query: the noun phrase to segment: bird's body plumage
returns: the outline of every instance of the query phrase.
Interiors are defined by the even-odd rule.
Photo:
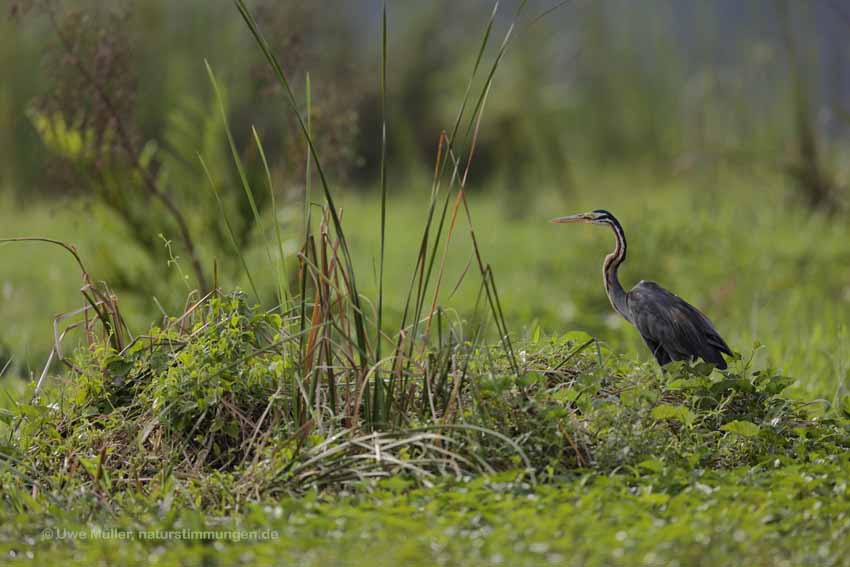
[[[727,367],[722,354],[732,354],[731,350],[719,334],[709,319],[699,310],[653,281],[641,281],[628,292],[627,297],[631,317],[630,322],[636,327],[655,358],[662,366],[671,361],[680,360],[687,360],[698,357],[723,369]]]
[[[672,361],[700,358],[723,370],[727,366],[722,354],[732,354],[731,350],[706,315],[690,304],[653,281],[641,281],[626,293],[619,281],[618,274],[619,266],[625,261],[627,246],[624,232],[618,220],[609,211],[597,210],[592,212],[556,219],[552,222],[586,222],[608,225],[615,233],[616,245],[615,250],[605,258],[603,265],[603,278],[606,292],[614,309],[635,326],[659,364],[663,366]]]

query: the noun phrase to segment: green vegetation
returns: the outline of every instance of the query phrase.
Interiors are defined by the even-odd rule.
[[[72,557],[81,564],[136,563],[152,555],[167,564],[204,560],[219,564],[263,564],[281,560],[310,564],[366,565],[378,560],[407,564],[651,564],[662,563],[844,565],[849,535],[850,411],[823,413],[823,406],[800,403],[782,395],[791,380],[738,359],[723,375],[702,366],[675,365],[664,375],[650,365],[636,366],[578,332],[560,339],[536,338],[523,345],[519,381],[504,358],[489,352],[472,352],[467,381],[460,372],[449,373],[444,390],[427,370],[412,375],[407,418],[420,421],[403,430],[368,433],[346,428],[346,409],[315,415],[298,428],[298,400],[308,400],[296,370],[278,353],[285,322],[278,316],[254,312],[236,295],[216,299],[194,309],[193,324],[177,320],[125,349],[123,356],[102,348],[75,360],[84,373],[73,383],[47,389],[39,405],[20,404],[4,421],[18,423],[17,444],[5,455],[3,531],[6,557],[47,560]],[[331,395],[326,386],[316,399]]]
[[[850,314],[850,247],[844,220],[811,214],[794,205],[793,196],[780,179],[728,174],[713,182],[701,179],[660,179],[649,173],[590,173],[577,175],[588,191],[574,197],[544,186],[523,211],[509,206],[498,192],[470,190],[469,199],[474,223],[483,253],[492,264],[511,332],[522,338],[539,325],[546,334],[581,328],[607,342],[613,349],[646,360],[648,355],[638,333],[612,313],[601,284],[601,260],[613,247],[611,235],[595,227],[555,227],[546,221],[557,214],[607,207],[622,218],[631,247],[622,273],[626,286],[645,278],[656,280],[708,312],[734,349],[749,357],[755,349],[755,364],[775,366],[799,381],[793,388],[806,398],[838,399],[845,394],[850,361],[847,343]],[[21,356],[29,350],[32,356],[14,361],[38,374],[52,342],[51,317],[78,306],[77,268],[60,251],[31,244],[0,247],[7,263],[3,283],[8,299],[0,306],[2,318],[19,322],[3,331],[6,348]],[[146,257],[118,234],[106,243],[101,237],[117,226],[109,214],[71,202],[20,209],[11,204],[0,211],[5,235],[40,234],[76,243],[96,278],[120,258],[129,272]],[[421,211],[428,199],[424,186],[419,195],[389,191],[387,232],[390,236],[385,265],[385,320],[394,327],[399,320],[423,221]],[[364,295],[376,298],[380,204],[372,195],[342,194],[339,203]],[[479,288],[469,276],[453,289],[474,259],[467,228],[460,224],[446,262],[445,308],[469,317]],[[246,248],[246,258],[266,299],[274,296],[275,272],[268,269],[263,243]],[[151,299],[117,292],[133,329],[143,329],[159,310]],[[300,229],[296,210],[281,208],[285,248],[297,252]],[[223,280],[222,286],[251,288],[244,274]],[[177,314],[184,302],[178,297],[157,297]],[[99,227],[88,221],[83,211],[99,220]]]
[[[535,487],[516,481],[513,474],[410,490],[401,482],[386,482],[349,495],[329,499],[312,496],[244,507],[239,517],[216,521],[199,512],[166,508],[153,520],[150,505],[129,506],[127,516],[82,522],[76,514],[48,505],[36,513],[5,518],[1,530],[10,538],[30,537],[36,545],[2,544],[6,553],[13,548],[18,559],[91,565],[160,563],[178,565],[202,562],[225,565],[279,564],[368,566],[376,563],[418,566],[437,565],[676,565],[847,565],[848,501],[846,478],[849,471],[846,463],[825,463],[760,470],[740,469],[724,473],[675,471],[657,475],[601,477],[588,476]],[[230,543],[187,541],[164,544],[155,531],[178,533],[184,530],[234,531],[243,540]],[[45,541],[44,528],[54,525],[66,527],[66,541]],[[73,533],[97,533],[98,528],[111,535],[112,540],[72,541]],[[149,529],[151,538],[144,542],[139,534],[120,542],[118,533],[135,533]]]
[[[126,13],[58,10],[52,2],[13,2],[15,15],[32,11],[60,44],[46,58],[52,93],[28,104],[25,115],[56,170],[81,186],[23,201],[20,186],[0,207],[2,261],[0,349],[0,555],[8,561],[86,564],[297,564],[850,565],[850,383],[847,324],[850,319],[850,244],[838,186],[807,112],[799,111],[800,147],[790,177],[764,158],[788,134],[787,122],[760,129],[744,145],[755,152],[741,168],[722,158],[678,176],[668,163],[685,151],[717,151],[710,135],[693,144],[660,112],[675,102],[672,75],[643,74],[636,56],[611,36],[604,9],[588,7],[589,88],[563,108],[547,108],[543,76],[525,44],[518,63],[508,63],[512,35],[527,22],[522,1],[505,27],[494,10],[468,55],[438,44],[438,12],[414,13],[427,24],[398,50],[389,42],[387,9],[382,12],[375,87],[342,71],[351,55],[328,48],[339,76],[331,85],[352,95],[342,102],[317,89],[297,53],[299,38],[274,33],[311,24],[310,9],[286,8],[287,24],[235,0],[240,26],[222,26],[221,45],[252,39],[252,62],[220,73],[214,60],[194,76],[169,59],[158,94],[185,84],[187,97],[163,119],[135,99],[145,65],[134,61],[130,31],[144,29]],[[600,229],[549,226],[549,217],[601,207],[617,212],[630,240],[625,280],[656,279],[707,311],[736,352],[723,372],[697,361],[657,368],[634,330],[611,312],[598,274],[611,237]],[[424,44],[442,51],[443,75],[464,86],[448,113],[420,77],[437,72]],[[394,124],[392,59],[410,54],[399,98],[422,113]],[[364,143],[343,106],[373,107],[381,131]],[[283,131],[247,124],[244,118],[282,119],[263,95],[274,91],[288,112]],[[558,122],[593,131],[585,146],[564,159],[562,149],[582,135],[558,136]],[[525,115],[493,101],[505,70]],[[371,191],[356,192],[355,155],[372,156]],[[352,30],[341,11],[328,18],[340,38]],[[417,156],[425,148],[437,151],[427,179]],[[599,63],[610,58],[629,71],[618,80]],[[40,179],[25,163],[6,180]],[[789,51],[795,51],[790,9],[783,12]],[[197,97],[191,76],[203,78],[208,96]],[[432,118],[447,129],[427,143]],[[141,13],[150,18],[167,8],[152,2]],[[627,83],[641,86],[620,105]],[[768,113],[786,108],[773,98]]]

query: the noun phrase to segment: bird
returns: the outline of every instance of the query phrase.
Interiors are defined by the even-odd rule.
[[[673,361],[702,359],[720,369],[728,368],[722,354],[732,355],[732,351],[707,316],[698,309],[653,281],[642,280],[626,293],[619,280],[618,270],[626,258],[627,245],[624,230],[614,214],[602,209],[589,212],[555,218],[550,221],[558,224],[583,223],[606,225],[611,228],[615,236],[616,244],[614,251],[605,257],[603,265],[603,279],[606,292],[613,308],[637,329],[661,368]]]

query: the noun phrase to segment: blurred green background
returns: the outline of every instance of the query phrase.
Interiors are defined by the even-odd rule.
[[[512,332],[520,337],[538,327],[549,334],[584,329],[641,359],[649,359],[637,333],[612,313],[601,284],[601,262],[614,240],[599,227],[555,227],[545,222],[552,216],[605,207],[620,217],[629,238],[629,259],[620,273],[625,285],[652,278],[706,311],[735,350],[798,378],[797,391],[831,400],[844,393],[850,373],[850,232],[846,215],[850,94],[850,9],[838,0],[586,1],[531,1],[520,16],[489,96],[467,186],[476,235],[494,271]],[[165,312],[178,314],[198,277],[181,223],[189,235],[203,277],[226,286],[248,286],[198,156],[207,164],[265,304],[272,303],[275,281],[264,247],[273,220],[280,224],[289,255],[301,246],[307,151],[284,99],[232,4],[225,0],[114,2],[12,0],[0,26],[0,237],[44,235],[75,243],[93,276],[114,288],[131,325],[139,333]],[[339,203],[367,298],[376,296],[375,264],[379,247],[380,79],[380,1],[251,1],[306,114]],[[398,321],[424,223],[439,133],[452,128],[493,4],[485,1],[388,2],[388,250],[386,274],[388,321]],[[81,306],[79,271],[64,252],[34,242],[0,245],[0,363],[10,380],[38,374],[53,341],[52,317]],[[465,218],[451,247],[441,302],[460,318],[468,316],[479,290]],[[225,112],[263,221],[258,224],[247,203],[204,61],[208,61],[223,91]],[[491,62],[519,4],[502,3],[485,60]],[[275,204],[271,203],[251,126],[262,140],[274,180]]]

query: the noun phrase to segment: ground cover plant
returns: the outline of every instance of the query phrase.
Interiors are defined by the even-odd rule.
[[[194,281],[175,244],[163,238],[177,281],[187,282],[185,306],[141,327],[106,281],[98,280],[76,248],[58,240],[8,239],[7,246],[50,246],[67,255],[81,275],[82,309],[56,317],[48,362],[33,382],[0,405],[1,552],[6,560],[30,562],[205,564],[474,564],[538,565],[679,564],[848,565],[850,403],[845,395],[847,366],[842,349],[810,359],[811,346],[774,335],[779,346],[744,348],[722,373],[703,363],[675,363],[662,370],[582,331],[553,332],[561,319],[532,298],[554,295],[504,283],[488,256],[467,184],[488,99],[525,3],[521,3],[502,40],[492,45],[497,12],[486,23],[455,123],[435,140],[436,160],[425,209],[402,218],[423,228],[393,232],[387,175],[387,137],[382,135],[377,151],[381,165],[377,200],[339,199],[326,172],[311,129],[309,93],[305,113],[284,69],[243,1],[236,7],[271,68],[306,145],[308,172],[297,241],[257,207],[261,192],[276,212],[273,178],[258,129],[249,129],[263,176],[249,176],[229,123],[223,88],[210,64],[205,67],[249,219],[262,234],[253,250],[245,247],[208,155],[196,156],[218,210],[221,235],[232,246],[242,290],[220,281],[217,267]],[[820,291],[799,291],[785,299],[818,309],[802,323],[831,329],[844,323],[847,308],[824,299],[842,294],[843,272],[832,268],[848,251],[838,222],[815,252],[816,229],[783,210],[764,208],[757,215],[796,222],[787,247],[741,285],[751,291],[778,267],[769,285],[782,290],[801,271],[823,282]],[[702,240],[754,220],[734,207],[719,205],[720,216],[690,228]],[[645,269],[663,268],[664,258],[651,254],[680,239],[673,221],[648,238]],[[552,265],[597,257],[593,246],[578,246],[517,261]],[[381,97],[385,105],[387,11],[382,12]],[[697,289],[712,272],[721,283],[720,267],[710,263],[684,283]],[[595,284],[571,283],[570,293],[606,300]],[[520,250],[536,239],[520,232],[503,241]],[[739,263],[759,261],[763,245],[753,243]],[[388,242],[408,245],[405,257],[394,260]],[[359,247],[379,250],[372,263],[357,255]],[[377,222],[350,221],[370,210]],[[720,290],[715,301],[720,307],[731,292]],[[509,279],[528,278],[519,268]],[[792,376],[789,367],[813,374]],[[795,317],[791,307],[776,317]]]
[[[313,393],[321,408],[311,413],[309,390],[279,352],[283,325],[281,317],[249,308],[242,294],[211,297],[122,350],[98,347],[73,360],[83,373],[73,381],[39,394],[54,404],[18,404],[6,421],[18,424],[15,445],[4,452],[5,550],[7,557],[40,560],[70,556],[83,563],[137,562],[144,557],[162,562],[264,563],[283,557],[301,563],[365,564],[376,559],[411,564],[587,564],[745,561],[754,564],[845,564],[850,519],[847,515],[850,413],[788,398],[783,393],[791,380],[775,373],[753,370],[747,360],[737,360],[722,374],[700,365],[679,364],[665,373],[614,355],[584,333],[528,340],[520,354],[520,379],[497,348],[470,353],[468,367],[449,369],[438,387],[442,369],[428,355],[410,371],[411,393],[404,428],[353,426],[343,401],[356,391],[337,384],[340,407],[332,412],[327,384]],[[298,401],[309,418],[299,427],[298,417]],[[194,533],[178,543],[162,540]]]

